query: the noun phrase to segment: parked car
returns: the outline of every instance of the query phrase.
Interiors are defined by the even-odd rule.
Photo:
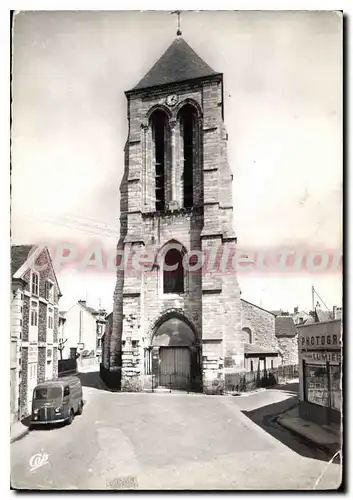
[[[46,381],[37,385],[33,393],[32,405],[31,426],[39,424],[53,424],[65,422],[71,424],[76,414],[82,414],[83,408],[83,395],[81,382],[79,378],[75,376],[61,378],[57,380]]]

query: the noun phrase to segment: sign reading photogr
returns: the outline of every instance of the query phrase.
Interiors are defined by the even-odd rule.
[[[324,323],[315,323],[298,328],[299,332],[299,349],[302,351],[330,351],[334,350],[341,351],[341,322],[337,320]]]

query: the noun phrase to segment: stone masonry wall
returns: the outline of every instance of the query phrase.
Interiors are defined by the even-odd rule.
[[[47,332],[47,305],[43,303],[40,300],[39,304],[39,308],[38,327],[38,341],[41,342],[46,342]]]
[[[279,350],[282,360],[282,364],[287,365],[293,365],[298,364],[298,340],[297,335],[293,337],[277,337],[278,340]]]
[[[22,347],[22,357],[21,359],[22,363],[22,367],[20,387],[19,391],[20,393],[20,419],[27,414],[27,388],[28,360],[28,347]]]
[[[38,369],[37,373],[38,379],[38,383],[44,382],[45,380],[46,356],[46,348],[44,347],[39,347],[38,350]]]
[[[59,378],[58,377],[58,349],[59,348],[55,347],[53,349],[53,379]]]
[[[28,341],[29,335],[29,320],[30,302],[30,298],[24,294],[23,301],[22,324],[22,341]]]
[[[242,316],[241,325],[243,329],[245,327],[250,329],[252,334],[252,343],[264,348],[269,348],[275,352],[279,352],[278,341],[275,335],[275,317],[272,313],[245,301],[241,299],[242,309]]]

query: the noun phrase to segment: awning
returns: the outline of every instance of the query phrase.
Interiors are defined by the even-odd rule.
[[[278,352],[276,351],[271,347],[263,347],[256,344],[251,344],[245,343],[244,346],[244,355],[247,357],[259,357],[261,356],[274,357],[278,356]]]

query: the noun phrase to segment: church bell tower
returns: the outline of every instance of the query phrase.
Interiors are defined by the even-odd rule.
[[[128,108],[128,137],[125,148],[125,171],[121,182],[120,237],[118,244],[118,267],[114,301],[112,328],[104,340],[103,365],[114,385],[126,391],[157,390],[164,387],[219,394],[232,385],[232,374],[243,369],[244,356],[240,324],[240,293],[234,268],[228,266],[235,252],[236,237],[233,227],[232,176],[227,159],[227,135],[223,121],[223,75],[210,68],[179,35],[167,50],[134,88],[126,92]]]

